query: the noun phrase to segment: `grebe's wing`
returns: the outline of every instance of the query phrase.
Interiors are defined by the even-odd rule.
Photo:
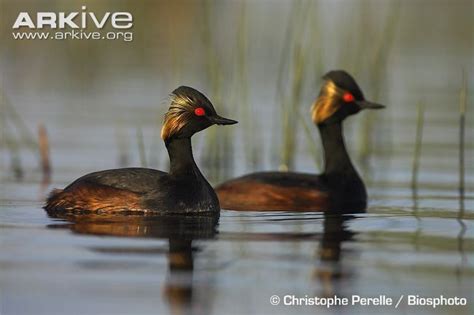
[[[114,169],[101,171],[90,173],[81,177],[64,189],[67,190],[72,187],[85,183],[97,184],[130,191],[138,193],[145,193],[157,187],[158,184],[163,177],[168,176],[168,173],[153,169],[145,168],[123,168],[119,169]]]

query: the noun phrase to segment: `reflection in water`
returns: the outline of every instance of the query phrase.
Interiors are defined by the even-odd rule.
[[[213,301],[201,301],[197,304],[199,289],[193,282],[194,272],[194,259],[198,249],[193,246],[193,240],[214,238],[217,234],[218,217],[200,216],[158,216],[115,214],[94,214],[48,213],[50,217],[66,220],[71,224],[62,224],[50,225],[50,228],[56,228],[67,227],[75,233],[81,234],[168,239],[169,247],[167,251],[169,275],[163,288],[163,297],[169,305],[171,314],[209,313]],[[291,241],[317,241],[319,245],[317,266],[313,272],[315,280],[321,283],[322,292],[318,292],[317,296],[332,296],[336,294],[341,295],[340,284],[342,279],[346,286],[352,277],[349,268],[344,268],[344,251],[341,247],[343,243],[352,240],[355,233],[348,229],[347,223],[356,217],[349,215],[323,215],[323,233],[221,233],[219,239],[249,242],[256,241],[275,241],[280,242]],[[124,254],[145,253],[135,248],[127,249],[105,248],[101,252]],[[207,299],[213,299],[207,288],[204,293]],[[162,254],[163,250],[153,248],[153,254]],[[287,220],[295,220],[291,215]],[[315,218],[310,215],[309,220]]]
[[[456,273],[459,280],[463,273],[465,266],[467,266],[467,256],[464,247],[465,247],[464,240],[465,234],[467,230],[467,227],[463,220],[464,220],[465,201],[464,178],[464,173],[461,173],[460,179],[459,196],[459,210],[457,219],[459,223],[460,227],[459,233],[457,237],[458,243],[458,250],[460,254],[461,258],[461,264]],[[463,169],[464,165],[462,160],[459,168]]]
[[[323,232],[305,233],[307,232],[287,233],[252,233],[226,232],[220,233],[219,240],[226,240],[252,242],[259,241],[293,242],[306,241],[316,241],[319,245],[316,266],[313,272],[314,279],[320,282],[323,290],[315,296],[329,296],[340,295],[338,284],[344,281],[345,285],[349,286],[348,281],[354,278],[350,268],[345,268],[344,263],[347,259],[344,254],[346,254],[342,247],[343,243],[351,241],[356,234],[348,228],[348,222],[357,218],[353,215],[331,214],[323,214]],[[297,214],[290,212],[285,212],[284,219],[272,214],[270,221],[284,221],[288,224],[294,224],[294,220],[301,220],[301,211]],[[304,216],[304,221],[309,222],[315,220],[320,221],[320,213],[316,213],[317,217],[308,214]]]
[[[64,219],[72,224],[50,225],[50,228],[68,227],[71,231],[81,234],[98,235],[168,239],[169,244],[168,255],[168,263],[169,275],[163,289],[164,298],[168,303],[171,314],[187,314],[199,308],[193,307],[193,289],[194,255],[195,249],[192,245],[193,240],[214,238],[217,233],[218,216],[158,216],[115,214],[104,214],[82,213],[78,214],[66,213],[48,212],[49,217]],[[120,254],[130,254],[135,251],[125,250],[116,251],[110,250],[104,250],[110,253],[114,252]],[[162,254],[161,250],[155,250],[155,254]],[[202,309],[204,315],[210,311]],[[212,303],[204,303],[210,305]]]
[[[116,236],[153,238],[166,239],[184,239],[188,240],[213,238],[217,232],[218,216],[172,216],[138,215],[131,213],[105,213],[101,214],[86,212],[69,213],[49,211],[48,214],[51,218],[57,218],[65,220],[72,223],[69,227],[73,232],[81,234]],[[53,225],[49,227],[65,227],[62,223],[61,225]]]
[[[324,221],[324,231],[321,243],[320,253],[320,257],[322,261],[338,262],[341,256],[341,243],[345,241],[351,240],[355,233],[348,230],[346,222],[355,218],[353,216],[331,215],[326,215]]]
[[[193,289],[191,284],[194,268],[194,264],[192,246],[192,241],[188,240],[177,240],[169,239],[169,253],[168,258],[170,275],[168,278],[164,293],[165,297],[169,304],[173,314],[184,314],[183,310],[192,309],[192,297]],[[181,281],[183,277],[187,281]]]
[[[322,285],[323,291],[319,296],[334,296],[335,294],[339,295],[338,289],[336,285],[341,278],[348,278],[351,276],[348,269],[343,268],[343,259],[342,243],[351,240],[355,234],[347,228],[347,222],[355,218],[354,216],[348,215],[325,215],[324,220],[324,228],[318,254],[322,268],[314,271],[314,276],[320,280]]]

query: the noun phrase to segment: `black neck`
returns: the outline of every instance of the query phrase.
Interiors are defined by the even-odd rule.
[[[331,198],[332,206],[334,211],[345,211],[349,208],[351,212],[358,212],[366,209],[367,195],[365,186],[351,162],[345,146],[342,129],[342,122],[334,122],[327,124],[322,124],[318,125],[321,136],[324,149],[325,167],[323,177],[326,181],[331,191]]]
[[[174,138],[166,141],[166,146],[169,154],[170,162],[170,174],[175,175],[187,175],[200,174],[200,173],[194,160],[192,152],[191,139],[189,138]]]
[[[358,176],[347,152],[344,141],[342,129],[342,122],[335,122],[337,123],[325,124],[320,124],[318,125],[322,140],[324,151],[324,156],[325,166],[324,173],[325,175],[340,174],[354,174]]]

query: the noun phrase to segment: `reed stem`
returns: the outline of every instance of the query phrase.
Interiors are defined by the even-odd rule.
[[[48,136],[46,128],[43,124],[40,124],[38,128],[38,141],[39,147],[40,161],[42,173],[42,184],[45,185],[49,184],[51,180],[51,172],[52,172],[50,160],[50,149]]]
[[[143,133],[141,128],[137,128],[136,132],[137,138],[138,149],[139,153],[140,163],[142,167],[147,167],[147,163],[145,149],[144,141],[143,137]]]
[[[118,128],[117,126],[116,132],[116,136],[118,149],[118,163],[119,167],[126,167],[129,163],[129,158],[128,154],[129,150],[128,139],[123,127],[122,128],[122,124],[120,124]]]
[[[419,172],[420,160],[422,145],[423,134],[424,122],[424,104],[420,102],[417,107],[417,120],[415,140],[415,144],[413,161],[412,172],[412,178],[411,182],[412,190],[416,192],[418,185],[418,176]]]
[[[321,156],[318,152],[317,146],[315,141],[312,135],[312,131],[305,120],[304,121],[304,117],[300,111],[298,112],[299,116],[299,120],[301,123],[306,136],[309,150],[312,157],[318,170],[320,171],[322,170],[321,163],[322,165],[321,160],[320,156]]]
[[[465,158],[464,154],[465,150],[465,115],[467,108],[467,81],[465,72],[463,69],[462,76],[462,84],[460,92],[460,107],[459,109],[460,113],[459,122],[460,126],[459,131],[459,192],[462,203],[464,202],[465,182]],[[464,207],[460,207],[459,218],[462,219],[464,215]]]
[[[28,148],[36,154],[36,151],[38,147],[38,144],[35,137],[14,107],[4,93],[0,89],[0,94],[2,94],[3,103],[4,115],[10,119],[10,121],[17,130],[20,135],[21,140],[19,141],[27,145]]]

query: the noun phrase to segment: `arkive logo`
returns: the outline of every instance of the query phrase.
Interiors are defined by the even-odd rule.
[[[49,27],[52,29],[63,29],[67,27],[74,29],[85,29],[89,26],[94,26],[98,29],[104,28],[108,22],[115,29],[129,29],[133,27],[133,17],[131,13],[127,12],[105,12],[103,16],[98,16],[93,12],[87,12],[87,6],[82,6],[82,12],[36,12],[36,19],[32,19],[28,12],[20,12],[15,21],[12,28],[17,29],[21,27],[26,27],[32,29],[42,29],[45,27]]]
[[[86,6],[82,6],[81,11],[67,12],[37,12],[31,15],[27,12],[20,12],[16,18],[12,26],[12,37],[16,40],[120,40],[128,42],[133,41],[133,32],[129,30],[133,27],[133,15],[129,12],[106,12],[102,14],[97,14],[94,12],[88,11]]]

